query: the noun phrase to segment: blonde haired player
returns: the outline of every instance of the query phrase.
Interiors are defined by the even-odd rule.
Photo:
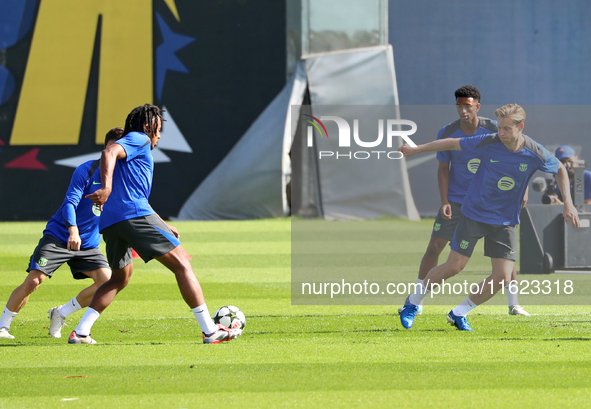
[[[430,270],[422,285],[417,285],[417,290],[407,298],[400,316],[402,327],[411,328],[420,305],[434,285],[439,284],[463,270],[471,256],[476,242],[481,238],[485,238],[485,255],[491,258],[492,274],[479,284],[476,294],[471,293],[460,305],[449,312],[447,321],[461,330],[472,331],[465,316],[473,309],[493,297],[510,279],[517,252],[517,228],[522,201],[531,176],[538,170],[555,174],[561,192],[564,198],[564,220],[577,228],[580,224],[578,213],[572,202],[566,169],[552,154],[541,145],[522,133],[526,116],[522,107],[516,104],[507,104],[494,111],[498,121],[498,134],[476,136],[469,138],[439,140],[413,148],[405,144],[399,150],[407,157],[429,151],[461,150],[477,156],[481,162],[467,193],[462,209],[462,214],[452,241],[452,249],[446,262]]]
[[[442,205],[435,219],[430,240],[419,267],[417,283],[422,285],[429,271],[438,265],[439,256],[445,247],[452,239],[460,218],[462,205],[467,191],[479,166],[480,160],[472,155],[466,155],[460,151],[441,151],[436,153],[439,164],[437,175],[439,191]],[[465,85],[455,91],[456,110],[460,118],[443,127],[438,133],[437,140],[452,138],[465,138],[480,135],[496,133],[498,129],[496,121],[478,115],[481,104],[481,93],[475,86]],[[513,284],[512,288],[506,287],[509,315],[515,315],[530,316],[519,304],[517,287]],[[510,277],[512,281],[518,280],[515,265]],[[522,207],[527,203],[527,189]],[[418,314],[422,314],[422,305],[420,305]],[[397,310],[400,314],[404,307]]]

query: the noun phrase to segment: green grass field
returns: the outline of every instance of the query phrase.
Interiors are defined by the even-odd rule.
[[[591,365],[591,309],[587,306],[527,306],[532,317],[508,316],[504,305],[481,306],[470,315],[470,322],[477,331],[469,334],[452,329],[444,320],[450,306],[428,305],[412,330],[401,328],[395,306],[312,305],[290,305],[291,224],[288,219],[238,222],[177,222],[181,238],[203,287],[210,312],[227,303],[239,306],[248,317],[244,335],[233,342],[203,346],[197,322],[182,300],[172,274],[156,262],[135,261],[135,271],[129,286],[120,294],[92,328],[97,345],[67,345],[67,335],[76,325],[83,312],[69,316],[62,340],[48,337],[47,309],[72,299],[86,284],[73,280],[67,267],[63,267],[35,293],[10,328],[15,340],[0,339],[0,408],[100,408],[111,407],[186,408],[230,406],[247,407],[456,407],[491,408],[589,406]],[[24,280],[24,269],[42,231],[44,223],[0,223],[0,303],[3,307],[12,290]],[[380,221],[397,232],[389,249],[398,261],[397,269],[408,272],[408,281],[414,281],[417,267],[429,237],[432,220],[414,223],[398,220]],[[469,264],[471,271],[488,272],[489,262],[478,249]]]

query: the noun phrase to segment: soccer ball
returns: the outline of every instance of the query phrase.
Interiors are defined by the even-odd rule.
[[[244,329],[246,321],[245,315],[239,308],[235,306],[230,305],[228,306],[224,306],[218,309],[214,315],[213,320],[215,324],[220,324],[228,328],[233,329]]]

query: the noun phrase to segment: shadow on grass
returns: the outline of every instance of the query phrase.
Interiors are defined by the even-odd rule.
[[[557,337],[555,338],[547,338],[541,340],[543,341],[591,341],[591,338],[577,337]]]

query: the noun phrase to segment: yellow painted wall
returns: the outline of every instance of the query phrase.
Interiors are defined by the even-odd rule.
[[[152,0],[96,0],[92,1],[66,0],[41,1],[11,138],[10,145],[59,145],[78,144],[98,19],[102,15],[96,142],[102,143],[106,132],[113,127],[123,125],[130,108],[146,103],[153,103],[153,65]]]

